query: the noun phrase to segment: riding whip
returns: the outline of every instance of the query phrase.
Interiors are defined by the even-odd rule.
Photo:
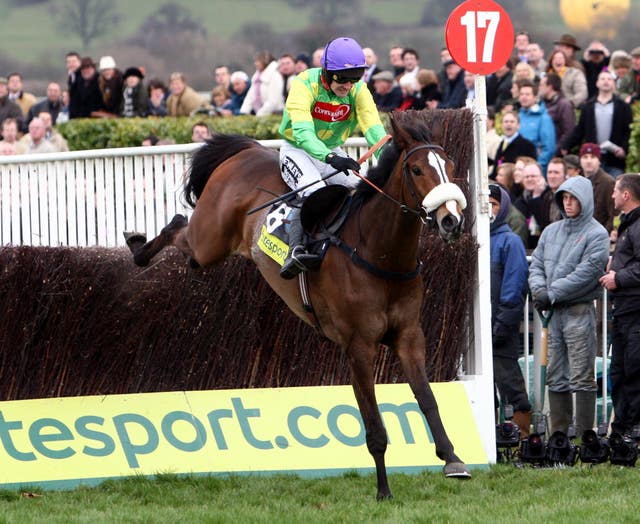
[[[283,201],[310,187],[321,181],[324,181],[332,177],[341,172],[341,170],[337,170],[326,175],[320,179],[310,183],[284,194],[248,211],[246,215],[250,215],[274,204],[278,202]],[[372,155],[390,139],[392,138],[391,135],[386,135],[375,144],[363,155],[358,159],[358,163],[362,164],[368,160]],[[354,173],[364,180],[363,177],[354,172]]]

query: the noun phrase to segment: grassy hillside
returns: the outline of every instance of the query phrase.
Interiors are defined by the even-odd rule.
[[[223,38],[230,38],[242,25],[258,22],[269,24],[275,32],[286,33],[299,30],[310,24],[309,10],[291,8],[285,0],[216,0],[208,3],[197,0],[173,0],[178,4],[190,10],[194,18],[206,26],[210,34]],[[52,0],[35,6],[17,7],[7,0],[2,0],[0,31],[5,42],[11,42],[11,50],[30,61],[62,50],[81,47],[77,36],[61,33],[58,25],[60,6],[66,3],[62,0]],[[424,3],[410,0],[397,0],[393,2],[386,0],[364,0],[366,15],[392,25],[413,25],[420,19]],[[123,19],[115,29],[118,40],[133,35],[146,18],[169,0],[146,0],[138,2],[127,0],[113,0]],[[109,45],[113,38],[107,36],[98,40],[94,47],[99,48]]]
[[[3,46],[8,53],[19,56],[28,62],[61,54],[64,50],[80,48],[80,39],[75,35],[60,30],[60,9],[66,2],[62,0],[52,0],[34,5],[16,6],[17,2],[2,0],[0,4],[0,30],[4,42],[11,42],[10,46]],[[284,34],[302,29],[310,24],[309,10],[290,7],[285,0],[217,0],[213,2],[203,2],[199,0],[175,0],[176,3],[190,10],[194,18],[207,27],[209,34],[222,38],[230,38],[242,25],[259,22],[270,25],[275,32]],[[425,1],[405,0],[363,0],[362,5],[366,16],[392,26],[416,26],[422,17]],[[114,28],[114,35],[102,37],[87,52],[108,47],[116,35],[119,40],[134,35],[146,17],[165,4],[168,0],[145,0],[141,2],[132,2],[128,0],[113,0],[122,16],[121,22]],[[558,25],[557,0],[539,0],[534,8],[545,27]]]

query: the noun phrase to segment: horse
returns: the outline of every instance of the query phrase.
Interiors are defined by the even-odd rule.
[[[406,378],[432,432],[436,454],[443,462],[446,477],[470,478],[470,471],[456,454],[444,428],[425,368],[425,338],[419,318],[424,291],[418,269],[419,237],[423,223],[432,223],[445,240],[455,240],[461,231],[466,200],[460,188],[450,181],[455,166],[442,147],[433,141],[432,133],[422,121],[408,113],[399,113],[390,117],[392,141],[384,147],[377,165],[369,170],[366,178],[372,185],[360,181],[352,196],[351,209],[339,236],[343,245],[354,247],[350,250],[329,248],[318,271],[307,273],[308,288],[317,324],[326,337],[341,346],[349,362],[352,385],[366,431],[366,444],[375,464],[378,500],[392,497],[385,466],[387,436],[377,404],[374,388],[374,364],[381,343],[395,350]],[[264,204],[273,196],[290,191],[281,178],[277,153],[246,137],[234,135],[216,135],[194,153],[185,188],[186,199],[194,208],[191,219],[177,214],[157,237],[147,242],[143,233],[124,233],[136,264],[145,267],[165,246],[175,246],[188,257],[193,267],[212,265],[235,253],[252,260],[268,283],[298,317],[313,325],[303,305],[297,281],[279,277],[279,266],[256,246],[268,209],[252,214],[247,213]]]

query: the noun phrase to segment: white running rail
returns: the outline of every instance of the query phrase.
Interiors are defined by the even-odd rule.
[[[0,157],[0,245],[64,246],[79,247],[93,246],[112,247],[124,245],[123,231],[144,231],[150,238],[158,234],[176,213],[190,214],[191,210],[182,197],[183,179],[191,154],[200,144],[177,145],[93,150],[86,151]],[[347,141],[345,149],[353,158],[358,158],[368,149],[365,138],[354,138]],[[282,140],[269,140],[260,142],[267,147],[278,148]]]

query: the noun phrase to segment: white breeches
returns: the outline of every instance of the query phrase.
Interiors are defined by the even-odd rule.
[[[361,180],[357,176],[350,173],[347,177],[342,171],[324,181],[319,181],[325,176],[335,171],[332,166],[314,158],[305,151],[286,142],[280,149],[280,161],[281,175],[287,185],[294,190],[316,181],[317,183],[300,192],[301,197],[307,197],[312,193],[325,185],[338,184],[353,188]],[[334,148],[332,151],[338,155],[346,157],[346,153],[340,148]]]

